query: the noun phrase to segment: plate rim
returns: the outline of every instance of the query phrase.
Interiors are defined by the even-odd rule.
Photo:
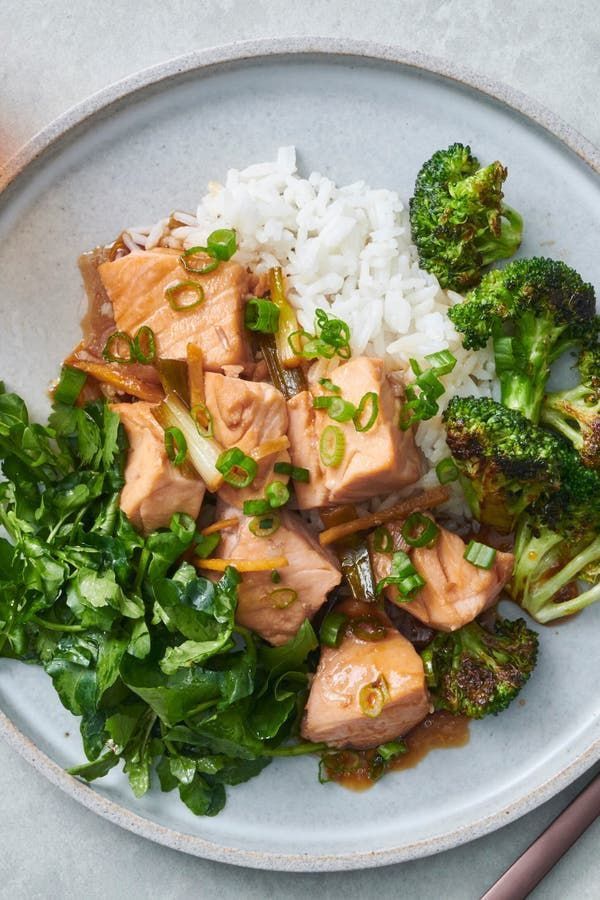
[[[106,116],[150,89],[159,90],[193,73],[249,61],[272,60],[278,57],[320,56],[324,58],[356,58],[359,63],[369,61],[389,63],[454,82],[502,105],[543,129],[581,159],[591,170],[600,175],[600,150],[559,117],[524,93],[466,68],[431,55],[377,42],[309,36],[292,38],[267,38],[226,44],[188,53],[139,71],[102,89],[68,109],[38,132],[0,168],[0,201],[10,196],[9,187],[15,185],[66,140],[73,139],[96,118]],[[385,850],[322,855],[273,853],[229,847],[161,825],[124,807],[71,776],[38,747],[0,709],[0,736],[50,782],[96,814],[138,835],[173,849],[220,862],[260,869],[301,872],[336,871],[375,867],[428,856],[468,842],[513,821],[552,797],[582,774],[600,758],[600,738],[595,741],[541,785],[494,812],[436,836]]]

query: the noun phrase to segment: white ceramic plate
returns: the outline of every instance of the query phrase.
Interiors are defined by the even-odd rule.
[[[373,45],[303,40],[287,42],[268,41],[196,54],[146,72],[97,95],[49,127],[6,168],[0,206],[0,373],[10,387],[24,394],[37,414],[45,415],[44,392],[62,357],[76,341],[83,294],[75,261],[81,250],[112,239],[124,225],[152,222],[174,208],[194,208],[209,179],[222,177],[227,168],[270,158],[280,144],[296,144],[304,172],[315,168],[342,183],[365,177],[374,186],[392,187],[408,198],[420,164],[436,149],[456,140],[470,142],[481,160],[501,159],[510,169],[507,200],[525,215],[524,254],[545,253],[566,259],[600,287],[600,161],[596,150],[524,98],[428,59]],[[195,854],[242,865],[287,870],[329,870],[380,865],[428,854],[466,841],[502,825],[553,795],[600,757],[599,653],[600,605],[568,624],[543,630],[539,665],[520,702],[503,715],[474,724],[468,747],[431,753],[416,769],[389,776],[364,795],[317,783],[315,759],[278,761],[257,779],[230,791],[226,810],[215,819],[194,818],[176,797],[155,792],[137,802],[118,772],[90,788],[65,775],[61,768],[82,760],[77,723],[63,710],[44,673],[32,667],[0,661],[0,732],[44,774],[91,809],[146,837]]]

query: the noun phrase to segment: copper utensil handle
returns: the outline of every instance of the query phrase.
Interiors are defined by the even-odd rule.
[[[524,900],[534,888],[600,814],[600,773],[591,782],[528,848],[483,896],[480,900]]]

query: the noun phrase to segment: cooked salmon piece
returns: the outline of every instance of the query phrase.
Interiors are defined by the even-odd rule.
[[[213,373],[206,373],[204,382],[206,405],[212,416],[215,438],[226,449],[237,447],[248,455],[262,445],[286,436],[288,425],[288,415],[285,400],[280,392],[267,382],[251,382]],[[224,501],[241,509],[245,500],[263,497],[266,485],[275,479],[287,483],[288,476],[273,473],[275,462],[290,462],[289,452],[285,449],[267,455],[258,461],[258,472],[249,488],[239,489],[224,484],[218,493]]]
[[[223,262],[212,272],[205,275],[197,275],[186,271],[179,261],[180,251],[159,248],[145,252],[130,254],[98,266],[99,275],[112,304],[117,329],[133,336],[141,326],[148,326],[154,331],[158,355],[164,358],[185,359],[188,342],[196,343],[202,351],[205,368],[220,372],[224,366],[242,366],[244,371],[250,373],[252,369],[252,356],[244,324],[245,298],[248,292],[248,275],[245,269],[233,261]],[[197,282],[204,291],[204,301],[188,311],[176,311],[171,308],[165,294],[167,289],[180,282]],[[193,289],[178,298],[178,302],[186,304],[198,298]]]
[[[431,705],[425,683],[424,667],[420,657],[408,640],[399,634],[385,615],[371,604],[348,601],[335,607],[337,612],[345,612],[353,623],[362,618],[375,619],[382,625],[383,636],[378,640],[363,640],[348,628],[338,648],[323,647],[319,664],[311,685],[301,730],[303,738],[315,742],[323,741],[334,747],[370,748],[404,735],[430,713]]]
[[[332,421],[325,409],[313,409],[313,397],[329,393],[318,384],[288,400],[290,449],[293,465],[309,469],[310,482],[295,484],[299,507],[304,509],[359,502],[380,494],[391,493],[419,479],[421,472],[421,460],[411,430],[404,432],[398,429],[399,408],[385,374],[383,360],[374,358],[358,357],[336,368],[328,377],[342,390],[339,396],[357,406],[364,395],[371,392],[377,394],[378,416],[373,426],[368,431],[358,432],[353,421],[342,423]],[[338,466],[327,466],[322,462],[319,445],[322,433],[329,424],[342,430],[345,441],[345,452]]]
[[[205,492],[203,481],[184,476],[169,460],[165,451],[163,430],[151,414],[153,403],[141,402],[112,404],[110,409],[119,414],[130,444],[125,472],[125,482],[120,499],[120,507],[136,528],[146,534],[160,527],[168,526],[174,513],[186,513],[195,519],[198,515]]]
[[[420,548],[411,548],[406,545],[401,534],[402,522],[386,524],[394,542],[394,549],[408,552],[413,565],[427,584],[408,602],[402,603],[402,609],[433,629],[448,632],[455,631],[471,621],[495,603],[501,591],[512,575],[514,556],[510,553],[497,551],[494,563],[489,570],[477,567],[464,559],[466,545],[460,536],[438,525],[439,534],[433,546]],[[390,574],[392,555],[374,552],[371,544],[373,568],[376,582]],[[393,602],[398,598],[398,589],[392,585],[385,588],[386,597]]]
[[[248,529],[250,519],[241,515],[238,510],[219,502],[216,515],[220,520],[239,515],[239,524],[222,532],[222,539],[217,552],[220,557],[253,560],[285,556],[289,565],[278,570],[280,581],[274,584],[270,572],[244,573],[238,589],[238,602],[236,617],[238,623],[256,632],[273,645],[281,645],[293,637],[304,620],[312,618],[326,600],[328,592],[340,583],[341,577],[339,565],[333,555],[321,548],[311,531],[297,514],[284,510],[279,512],[281,526],[269,537],[257,537]]]

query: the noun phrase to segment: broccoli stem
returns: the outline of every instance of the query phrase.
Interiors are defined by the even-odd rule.
[[[488,265],[500,258],[506,258],[512,255],[520,244],[523,228],[523,219],[516,211],[510,207],[502,205],[502,222],[500,235],[491,240],[485,242],[477,241],[477,249],[481,253],[483,265]]]
[[[565,418],[556,410],[546,402],[542,414],[542,419],[545,424],[549,425],[569,440],[578,451],[581,451],[583,447],[583,438],[579,428],[571,426]]]
[[[581,597],[585,597],[589,591],[580,595],[572,601],[565,601],[565,603],[551,604],[552,599],[562,588],[576,580],[580,574],[587,566],[600,558],[600,537],[598,537],[565,565],[554,575],[545,581],[538,589],[534,591],[526,606],[536,617],[540,621],[547,621],[558,616],[553,614],[553,607],[564,609],[566,604],[577,603]],[[550,604],[549,611],[543,608]]]
[[[519,324],[518,332],[512,339],[512,358],[497,353],[497,370],[501,387],[501,402],[507,407],[519,411],[535,424],[539,423],[540,413],[551,364],[556,357],[556,348],[564,328],[556,326],[549,317],[541,316],[530,310],[522,315]],[[497,344],[504,340],[500,338]]]
[[[515,542],[514,549],[516,564],[510,590],[515,599],[528,595],[530,582],[543,567],[549,569],[554,561],[549,556],[550,552],[558,545],[562,543],[563,538],[557,533],[546,531],[540,536],[535,536],[529,519],[525,517],[520,523]]]
[[[544,624],[559,618],[574,614],[600,600],[600,582],[590,589],[580,594],[572,600],[549,604],[541,609],[536,615],[537,622]]]

